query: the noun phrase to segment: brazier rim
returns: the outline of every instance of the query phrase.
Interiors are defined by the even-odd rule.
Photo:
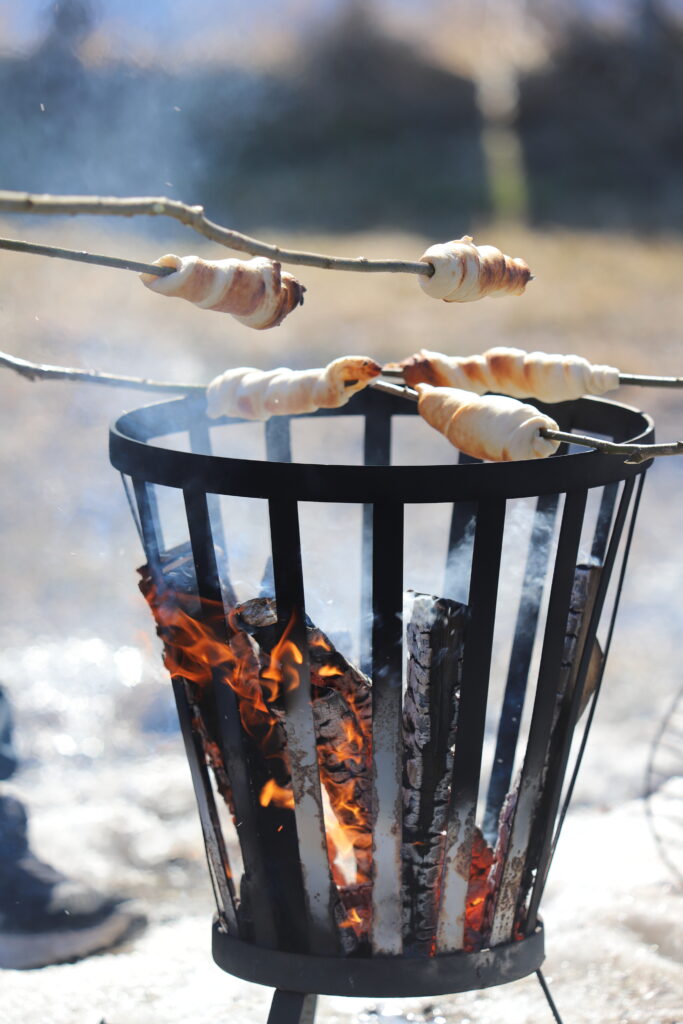
[[[183,489],[199,489],[211,493],[264,499],[286,494],[299,500],[356,503],[399,501],[407,504],[537,496],[594,487],[629,479],[645,471],[651,462],[627,466],[622,456],[590,451],[556,455],[550,459],[520,462],[413,465],[340,465],[247,459],[179,451],[152,444],[154,438],[186,430],[200,418],[207,426],[251,422],[237,417],[206,421],[204,396],[192,396],[141,407],[120,417],[110,428],[110,459],[116,468],[127,475],[160,485]],[[654,437],[654,423],[649,415],[624,404],[602,399],[584,398],[546,408],[560,421],[583,431],[605,434],[618,442],[650,443]],[[395,397],[373,392],[362,392],[350,406],[308,414],[305,418],[335,415],[364,415],[368,418],[418,414],[415,406]],[[287,430],[289,417],[280,417],[275,429]]]

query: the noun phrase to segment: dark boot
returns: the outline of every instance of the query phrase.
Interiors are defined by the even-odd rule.
[[[142,929],[146,922],[144,916],[129,909],[118,899],[103,896],[78,882],[69,879],[35,857],[28,846],[26,813],[19,800],[6,796],[0,798],[0,968],[26,969],[78,959],[115,945]]]

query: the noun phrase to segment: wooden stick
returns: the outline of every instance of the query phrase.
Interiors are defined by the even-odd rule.
[[[30,380],[68,380],[149,391],[160,391],[170,393],[183,394],[205,392],[207,388],[203,385],[152,381],[148,379],[103,373],[96,370],[84,370],[33,363],[0,351],[0,367],[11,369]]]
[[[603,453],[625,456],[627,464],[639,464],[655,457],[683,455],[683,441],[679,441],[650,445],[643,445],[611,442],[589,436],[542,428],[538,431],[542,437],[561,442],[594,449]],[[411,388],[390,383],[391,382],[372,380],[369,385],[371,388],[415,402],[419,400],[419,393]]]
[[[168,216],[191,228],[205,237],[233,250],[266,257],[274,261],[326,269],[375,273],[407,273],[420,276],[432,276],[434,269],[432,265],[419,261],[387,260],[370,260],[364,257],[346,258],[288,249],[266,243],[215,223],[205,217],[203,206],[192,206],[163,197],[116,197],[38,194],[0,190],[0,212],[29,213],[44,215],[114,215],[130,217],[138,215]]]
[[[0,238],[0,249],[45,256],[115,268],[151,274],[159,277],[166,276],[175,272],[175,268],[139,262],[127,259],[96,254],[91,254],[84,251],[74,250],[11,239]]]

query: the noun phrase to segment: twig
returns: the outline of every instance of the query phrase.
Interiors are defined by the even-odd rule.
[[[166,382],[158,382],[143,378],[131,377],[104,373],[94,370],[82,370],[34,363],[0,352],[0,366],[13,370],[29,380],[70,380],[116,387],[124,387],[137,390],[158,391],[169,393],[183,394],[206,391],[204,385],[188,384],[178,384]]]
[[[323,269],[377,273],[407,273],[420,276],[431,276],[434,272],[433,265],[417,261],[387,260],[371,260],[364,257],[348,258],[287,249],[260,241],[215,223],[205,217],[203,206],[192,206],[163,197],[116,197],[36,194],[0,190],[0,212],[29,213],[44,215],[114,215],[131,217],[138,215],[168,216],[191,228],[203,236],[228,248],[254,255],[263,256],[282,263],[305,265]]]
[[[648,387],[683,388],[683,377],[656,376],[650,375],[627,374],[619,372],[619,381],[621,385],[634,385]],[[403,372],[399,368],[387,367],[382,370],[384,376],[397,379],[403,379]]]
[[[88,253],[84,251],[74,250],[11,239],[0,238],[0,248],[25,253],[41,255],[79,262],[151,274],[161,277],[166,276],[175,272],[175,268],[167,266],[159,266],[116,257]]]
[[[606,454],[627,455],[625,462],[629,464],[639,464],[647,461],[651,458],[675,455],[683,455],[683,442],[680,441],[649,445],[644,445],[610,442],[583,435],[545,429],[541,429],[540,434],[544,437],[562,442],[593,448]]]
[[[541,436],[552,440],[594,449],[605,454],[627,456],[624,461],[629,464],[640,464],[652,458],[673,455],[683,455],[683,442],[673,442],[651,445],[643,445],[611,442],[588,436],[541,428],[539,432]],[[417,403],[419,399],[419,393],[411,388],[394,384],[387,381],[371,381],[369,386],[385,393],[395,395]]]

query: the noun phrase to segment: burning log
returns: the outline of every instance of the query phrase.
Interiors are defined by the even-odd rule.
[[[277,716],[264,700],[261,676],[262,666],[259,648],[248,634],[228,628],[224,603],[203,601],[197,596],[194,563],[189,543],[161,555],[163,581],[161,590],[153,583],[147,566],[140,571],[142,579],[140,586],[153,611],[164,646],[164,661],[171,675],[183,679],[193,715],[193,727],[201,740],[205,758],[214,773],[217,787],[229,807],[239,833],[229,779],[218,742],[220,735],[214,685],[228,684],[235,694],[243,732],[250,782],[254,792],[255,827],[267,869],[268,884],[283,943],[292,948],[306,949],[301,871],[291,798],[285,736]],[[247,869],[240,887],[239,919],[242,932],[249,935],[251,916],[250,874]]]
[[[526,897],[531,887],[538,859],[539,839],[527,834],[515,838],[515,843],[528,848],[526,858],[510,856],[515,828],[515,815],[520,792],[521,777],[506,798],[499,817],[498,838],[489,882],[490,896],[486,915],[487,927],[491,929],[491,945],[509,941],[515,934],[520,934],[524,922]],[[546,780],[560,745],[559,738],[564,732],[563,719],[569,708],[578,682],[578,676],[601,575],[601,565],[580,564],[576,567],[565,634],[562,664],[557,686],[556,703],[543,763],[533,820],[543,819],[547,816],[539,811],[544,801]],[[592,650],[579,703],[577,717],[583,714],[599,682],[604,656],[596,637]]]
[[[195,568],[190,543],[186,542],[161,555],[161,562],[165,592],[159,592],[152,579],[149,566],[145,565],[138,569],[140,577],[139,588],[152,609],[157,625],[157,632],[164,643],[165,652],[173,646],[173,627],[163,607],[170,601],[179,603],[188,616],[192,617],[198,613],[200,605],[196,592]],[[193,717],[192,724],[194,730],[200,738],[207,763],[212,770],[218,791],[234,814],[230,784],[216,738],[216,733],[213,709],[206,701],[203,688],[190,680],[185,679],[185,692]]]
[[[601,566],[581,564],[577,566],[571,596],[563,656],[562,672],[558,689],[558,699],[566,704],[571,699],[575,689],[579,670],[601,574]],[[600,678],[604,657],[599,643],[596,637],[591,653],[587,672],[579,704],[579,717],[583,714]]]
[[[372,724],[371,685],[368,679],[354,667],[335,649],[326,635],[307,619],[306,630],[313,698],[312,704],[321,781],[328,796],[337,825],[328,822],[328,841],[333,878],[338,886],[363,885],[369,881],[372,851],[371,820],[371,746]],[[231,619],[233,626],[250,632],[264,654],[269,655],[280,638],[274,599],[265,597],[249,601],[237,606]],[[349,842],[355,859],[355,869],[351,881],[336,863],[338,853],[348,852]],[[363,930],[358,922],[357,935]]]
[[[407,629],[408,668],[403,717],[404,727],[403,795],[403,892],[405,944],[420,952],[432,951],[436,928],[445,848],[445,833],[452,769],[467,608],[456,602],[420,594],[410,594],[412,601]]]

